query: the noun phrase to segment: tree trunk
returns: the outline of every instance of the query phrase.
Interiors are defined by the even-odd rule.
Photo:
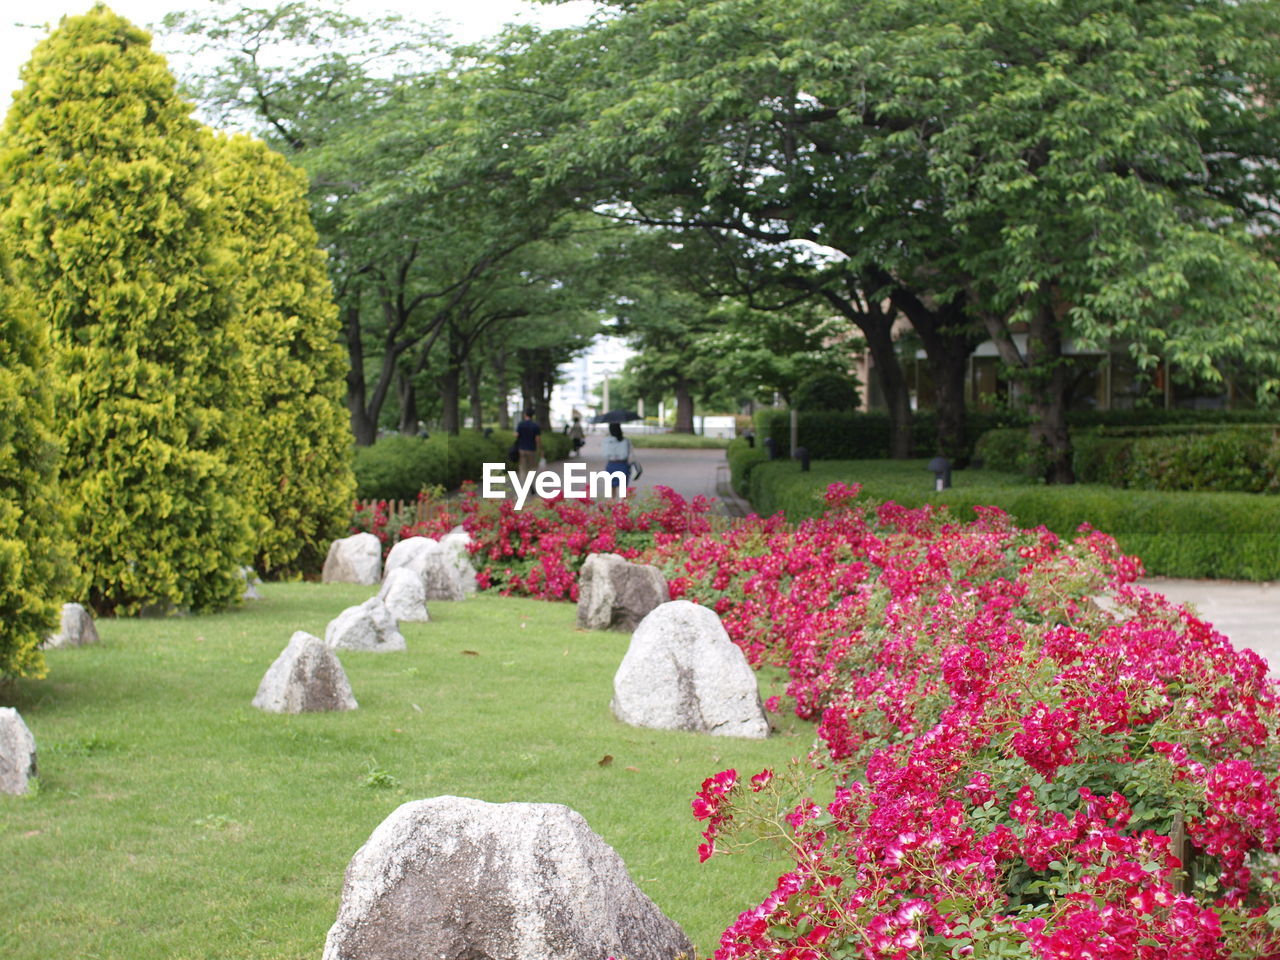
[[[913,418],[908,385],[896,352],[892,334],[893,314],[884,312],[877,304],[858,324],[864,335],[873,363],[873,371],[879,380],[886,404],[890,425],[890,456],[895,459],[908,459],[912,456],[913,436]]]
[[[509,405],[510,384],[508,376],[507,355],[505,349],[500,349],[495,352],[493,360],[498,389],[498,428],[504,431],[512,429]]]
[[[972,445],[967,434],[967,411],[965,406],[964,389],[969,357],[983,338],[967,316],[965,296],[960,295],[940,306],[929,304],[921,297],[903,287],[887,272],[873,269],[871,276],[883,286],[891,289],[890,298],[893,304],[905,314],[920,337],[934,386],[937,411],[936,450],[958,466],[966,465]]]
[[[480,365],[472,360],[468,360],[465,367],[470,399],[470,409],[473,429],[483,430],[483,406],[481,392],[481,376]]]
[[[1028,330],[1028,407],[1033,420],[1030,430],[1033,445],[1039,450],[1045,481],[1050,484],[1073,484],[1075,480],[1073,465],[1073,453],[1066,416],[1071,383],[1070,372],[1063,356],[1061,329],[1053,303],[1046,303],[1035,313]]]
[[[366,382],[364,374],[364,355],[361,334],[361,318],[358,304],[349,304],[344,310],[344,331],[349,361],[346,377],[347,389],[347,404],[349,411],[351,427],[357,446],[368,446],[373,444],[377,437],[376,419],[369,416],[366,410]]]
[[[460,371],[457,365],[449,363],[441,376],[440,387],[442,404],[441,417],[441,428],[446,434],[457,435],[460,431]]]
[[[419,431],[418,423],[419,419],[416,391],[412,378],[402,371],[398,371],[396,379],[396,389],[399,408],[399,433],[415,437]]]
[[[675,419],[673,433],[694,434],[694,405],[689,383],[681,377],[675,384],[674,388],[676,404]]]

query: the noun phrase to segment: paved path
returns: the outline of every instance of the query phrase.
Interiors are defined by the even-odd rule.
[[[1199,615],[1239,646],[1253,649],[1270,661],[1273,675],[1280,676],[1280,584],[1149,578],[1142,585],[1164,594],[1175,602],[1191,604]],[[727,463],[722,450],[636,449],[635,454],[644,466],[644,473],[634,489],[640,492],[649,491],[659,484],[667,486],[689,499],[699,495],[716,498],[722,511],[739,517],[750,511],[748,504],[733,496],[729,488]],[[583,458],[590,469],[603,469],[602,443],[603,432],[588,436]]]

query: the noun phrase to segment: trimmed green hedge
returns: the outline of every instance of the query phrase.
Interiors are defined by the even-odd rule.
[[[483,462],[503,461],[510,439],[504,444],[496,433],[488,440],[476,431],[464,431],[456,436],[438,434],[426,439],[400,435],[384,437],[372,446],[357,448],[354,461],[358,498],[366,500],[381,499],[413,499],[425,487],[440,486],[450,490],[458,488],[464,480],[480,480]]]
[[[1149,574],[1178,577],[1232,579],[1262,581],[1280,579],[1280,498],[1238,493],[1120,490],[1099,485],[1045,486],[989,470],[957,471],[953,488],[938,495],[930,491],[931,476],[921,461],[816,463],[810,473],[802,473],[795,462],[777,461],[754,467],[750,476],[750,501],[761,516],[783,511],[793,521],[822,513],[822,495],[830,482],[862,482],[864,496],[874,500],[892,500],[907,506],[943,503],[961,520],[972,519],[974,505],[994,505],[1009,512],[1022,527],[1044,526],[1061,536],[1070,537],[1085,522],[1116,537],[1122,551],[1140,556]]]
[[[739,438],[730,442],[726,450],[726,455],[729,463],[731,488],[740,496],[747,496],[749,491],[748,486],[752,470],[757,464],[768,461],[768,452],[758,445],[753,447],[744,439]]]
[[[813,411],[798,412],[798,443],[809,450],[811,460],[888,458],[890,451],[890,423],[887,414],[881,412]],[[790,411],[767,408],[755,413],[756,432],[760,445],[769,435],[774,438],[779,455],[788,457],[790,441]],[[931,410],[915,414],[912,432],[912,453],[916,456],[933,456],[936,446],[936,416]],[[1007,414],[969,412],[967,434],[974,441],[988,431],[1018,421]]]
[[[1197,425],[1127,428],[1101,428],[1072,436],[1077,481],[1127,488],[1172,491],[1226,491],[1256,493],[1280,493],[1280,443],[1276,442],[1280,424],[1233,425]],[[975,453],[989,468],[1031,474],[1034,458],[1025,429],[1004,429],[989,432],[980,439]]]

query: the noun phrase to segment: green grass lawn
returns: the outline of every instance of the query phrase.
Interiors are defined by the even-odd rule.
[[[726,449],[730,439],[687,434],[665,433],[656,434],[628,434],[627,438],[632,442],[633,446],[639,449],[650,448],[700,449]]]
[[[748,742],[626,727],[609,712],[612,679],[629,637],[575,630],[573,605],[488,596],[431,606],[434,622],[403,625],[408,654],[341,653],[360,708],[344,714],[267,715],[249,706],[262,674],[297,628],[321,635],[329,618],[370,595],[371,587],[298,584],[264,586],[264,598],[234,613],[180,619],[99,621],[101,645],[48,652],[49,678],[0,686],[0,704],[16,706],[37,739],[40,777],[34,795],[0,798],[0,955],[8,959],[316,958],[335,916],[346,862],[376,826],[402,802],[448,794],[498,801],[559,802],[575,808],[622,856],[635,880],[709,954],[725,924],[767,894],[780,865],[738,856],[697,863],[698,828],[688,803],[704,777],[728,766],[750,773],[807,752],[812,728],[788,719],[768,742]],[[780,681],[762,676],[762,696],[778,692]]]

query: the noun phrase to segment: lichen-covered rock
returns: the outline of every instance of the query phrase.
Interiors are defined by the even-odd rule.
[[[690,731],[722,736],[763,739],[770,730],[759,696],[756,677],[740,648],[731,641],[718,616],[711,609],[680,599],[662,604],[645,617],[634,633],[627,652],[615,676],[612,709],[618,719],[633,726]]]
[[[343,668],[332,650],[320,639],[303,631],[297,631],[263,677],[252,705],[267,712],[290,713],[352,710],[358,706]]]
[[[439,542],[442,548],[452,556],[454,565],[458,571],[462,588],[465,595],[475,594],[478,587],[475,567],[472,562],[470,548],[473,539],[459,526],[441,538]]]
[[[397,652],[406,650],[406,643],[398,628],[396,620],[383,602],[376,596],[359,605],[348,608],[327,625],[324,641],[328,647],[333,648],[382,652]]]
[[[322,581],[326,583],[344,582],[371,585],[378,584],[381,578],[382,545],[378,537],[370,533],[360,533],[331,542],[322,573]]]
[[[377,597],[381,599],[396,620],[402,622],[426,622],[430,620],[426,602],[426,592],[422,576],[410,567],[401,566],[387,573]]]
[[[34,737],[15,708],[0,708],[0,794],[25,794],[29,787],[29,779],[37,775],[36,746]]]
[[[93,619],[85,607],[77,603],[67,603],[62,606],[59,632],[47,638],[46,646],[51,648],[72,647],[97,643],[99,639]]]
[[[419,536],[405,538],[397,542],[388,553],[384,567],[383,575],[384,579],[397,569],[405,567],[421,572],[421,562],[426,555],[440,552],[442,548],[439,542],[431,538]]]
[[[403,804],[378,827],[349,863],[337,919],[326,939],[323,960],[604,960],[610,956],[635,960],[669,960],[694,954],[690,940],[634,885],[621,859],[573,809],[557,804],[493,803],[446,796]]]
[[[658,567],[632,563],[617,554],[605,553],[588,556],[579,575],[579,595],[577,611],[577,626],[583,629],[633,631],[649,612],[670,598],[669,590],[664,577]]]

